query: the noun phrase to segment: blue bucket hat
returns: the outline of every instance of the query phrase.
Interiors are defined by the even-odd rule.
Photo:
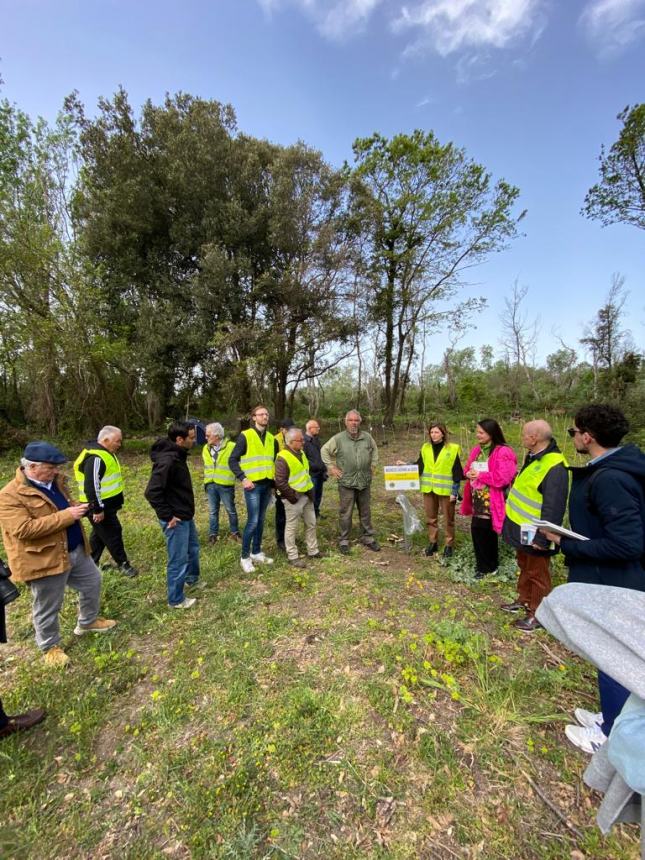
[[[24,458],[33,462],[42,463],[54,464],[58,465],[67,462],[68,458],[55,446],[45,441],[35,441],[27,444],[23,454]]]

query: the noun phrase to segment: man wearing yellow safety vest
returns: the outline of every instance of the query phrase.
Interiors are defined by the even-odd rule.
[[[518,596],[515,601],[502,605],[502,609],[509,612],[527,611],[525,617],[515,621],[513,626],[525,632],[532,632],[541,626],[535,617],[535,612],[541,601],[551,590],[550,556],[557,552],[545,536],[530,529],[530,524],[537,519],[546,520],[556,525],[561,525],[566,508],[569,482],[565,459],[552,436],[551,426],[545,420],[535,420],[527,423],[522,427],[521,444],[528,452],[523,465],[512,485],[506,503],[506,514],[502,534],[504,540],[515,549],[520,573],[518,581]]]
[[[79,500],[88,504],[88,515],[92,524],[90,539],[91,556],[98,567],[104,549],[107,548],[119,571],[125,576],[134,577],[139,573],[130,563],[124,547],[122,529],[117,512],[123,507],[124,499],[123,490],[124,486],[120,463],[116,455],[122,444],[122,432],[118,427],[107,425],[99,431],[96,442],[89,443],[79,455],[74,463],[74,473],[78,491]],[[112,565],[104,565],[104,569],[109,569]]]
[[[238,516],[235,505],[235,477],[229,466],[229,460],[234,447],[234,441],[225,438],[224,427],[218,422],[208,423],[205,429],[206,443],[202,449],[202,456],[204,464],[204,485],[209,505],[209,543],[216,543],[219,539],[219,518],[220,504],[224,505],[228,515],[231,534],[231,538],[239,542],[241,538],[239,532]]]
[[[299,557],[296,541],[296,532],[298,521],[303,519],[308,558],[322,558],[318,548],[316,529],[316,518],[314,506],[314,485],[310,475],[308,459],[303,451],[304,439],[302,429],[291,427],[284,432],[285,448],[278,453],[275,464],[275,478],[276,488],[280,493],[284,501],[286,521],[284,536],[287,555],[290,564],[295,567],[304,568],[306,563]]]
[[[265,406],[257,405],[251,413],[251,426],[239,435],[229,459],[229,466],[236,478],[242,484],[247,511],[247,520],[242,536],[241,568],[246,573],[254,573],[255,565],[272,564],[273,560],[262,551],[262,543],[265,515],[274,488],[274,464],[278,449],[278,445],[274,437],[267,429],[269,421],[269,412]]]
[[[275,505],[275,525],[276,545],[279,550],[286,551],[285,540],[285,536],[286,516],[284,503],[280,494],[276,492]],[[285,437],[288,430],[294,426],[294,421],[290,418],[286,417],[280,420],[278,428],[278,432],[275,436],[279,451],[285,450],[286,445]]]

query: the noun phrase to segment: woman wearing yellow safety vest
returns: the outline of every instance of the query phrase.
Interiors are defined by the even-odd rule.
[[[417,463],[419,468],[420,480],[428,529],[429,543],[425,551],[426,556],[433,556],[438,551],[438,515],[440,509],[443,515],[445,534],[444,558],[452,556],[455,536],[455,505],[459,491],[459,485],[464,476],[460,460],[460,449],[457,444],[448,442],[448,431],[444,424],[435,422],[430,424],[428,428],[429,441],[422,446]]]
[[[202,457],[204,464],[204,486],[209,505],[209,544],[219,541],[219,514],[221,503],[225,507],[228,516],[231,536],[237,543],[241,541],[239,530],[238,517],[235,505],[235,477],[229,466],[229,460],[234,447],[234,442],[226,438],[222,424],[215,422],[208,424],[205,429],[206,441],[202,449]]]

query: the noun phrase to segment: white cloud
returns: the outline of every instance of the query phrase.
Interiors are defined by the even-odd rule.
[[[545,0],[422,0],[411,6],[403,6],[399,16],[393,21],[393,29],[397,32],[412,30],[421,31],[421,40],[427,43],[443,57],[462,49],[486,47],[504,48],[527,37],[538,38],[544,28],[545,18],[543,11]]]
[[[321,34],[333,40],[342,40],[351,36],[362,29],[373,12],[385,0],[257,0],[268,15],[282,6],[295,5],[310,15]]]
[[[578,21],[600,57],[609,57],[620,53],[633,43],[645,36],[645,0],[593,0],[587,6]]]

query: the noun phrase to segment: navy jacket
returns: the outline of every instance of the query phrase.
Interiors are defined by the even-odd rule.
[[[562,537],[561,546],[569,572],[569,581],[608,585],[645,591],[645,570],[642,565],[642,557],[645,550],[645,456],[636,445],[628,444],[596,463],[583,467],[571,467],[572,477],[569,507],[571,529],[589,538],[586,542]]]

